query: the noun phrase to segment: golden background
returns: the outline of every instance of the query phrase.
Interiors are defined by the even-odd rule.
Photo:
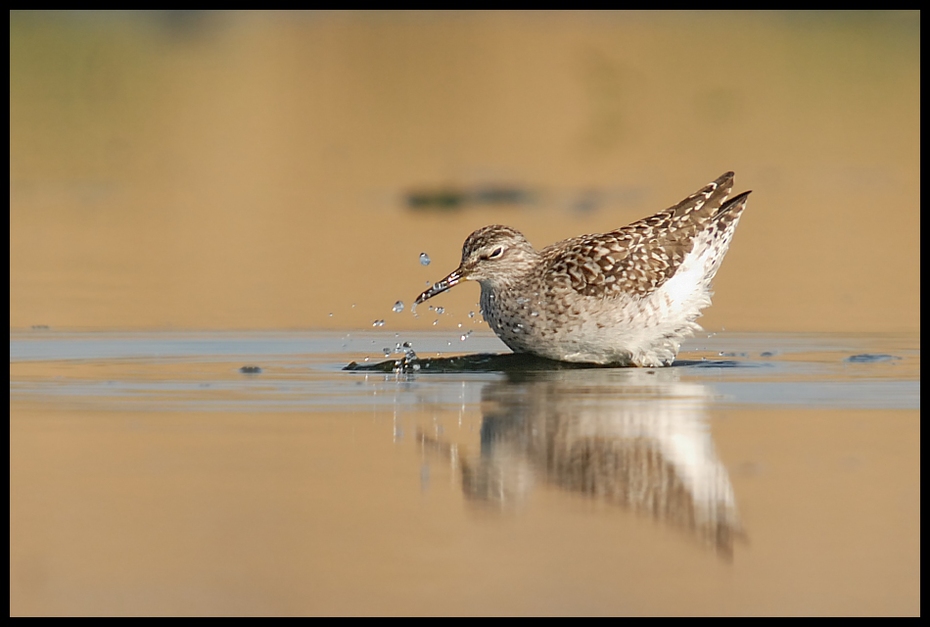
[[[715,285],[717,297],[701,322],[711,331],[919,331],[919,13],[801,14],[719,13],[162,14],[11,14],[10,141],[10,328],[44,325],[59,329],[350,329],[386,319],[386,329],[428,329],[434,317],[409,315],[414,296],[457,266],[463,239],[475,228],[498,221],[521,229],[538,248],[565,237],[613,229],[673,204],[728,169],[736,170],[736,192],[752,188],[750,203]],[[516,202],[468,202],[412,207],[411,194],[466,194],[483,189],[518,189]],[[478,286],[468,284],[435,301],[460,318],[476,306]],[[402,315],[390,311],[398,298],[408,306]],[[434,261],[427,269],[417,261],[424,250]]]

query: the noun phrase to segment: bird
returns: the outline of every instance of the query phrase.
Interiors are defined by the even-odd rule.
[[[582,235],[536,250],[519,230],[503,225],[489,225],[472,232],[464,241],[460,266],[415,299],[417,306],[466,280],[479,282],[481,313],[492,330],[514,353],[527,353],[552,360],[617,366],[658,367],[672,365],[683,340],[702,328],[694,321],[711,302],[711,284],[727,251],[751,191],[729,198],[735,175],[729,171],[672,207],[607,233]]]

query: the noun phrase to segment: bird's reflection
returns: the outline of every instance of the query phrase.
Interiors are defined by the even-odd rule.
[[[522,501],[539,481],[647,514],[659,521],[684,528],[726,556],[732,555],[734,539],[742,535],[729,476],[716,454],[707,422],[706,409],[709,392],[702,384],[680,382],[674,370],[600,369],[510,374],[506,380],[487,384],[482,391],[481,455],[461,455],[457,448],[420,432],[419,439],[426,448],[454,458],[461,473],[463,491],[468,498],[502,507]]]

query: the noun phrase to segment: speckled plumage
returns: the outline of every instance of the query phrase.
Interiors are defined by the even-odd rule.
[[[472,233],[463,244],[462,262],[456,270],[417,298],[417,305],[464,280],[477,280],[481,286],[481,310],[490,327],[513,350],[564,361],[643,366],[670,365],[679,351],[681,341],[699,328],[694,322],[710,302],[711,282],[727,250],[749,195],[748,190],[727,202],[734,175],[730,171],[671,208],[608,233],[581,236],[557,242],[537,252],[519,231],[502,225],[487,226]]]

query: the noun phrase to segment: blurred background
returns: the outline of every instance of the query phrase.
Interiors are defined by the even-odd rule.
[[[570,236],[613,229],[670,206],[727,170],[736,171],[736,191],[754,190],[747,211],[716,281],[716,302],[701,321],[708,330],[785,331],[919,331],[919,87],[920,13],[18,13],[10,15],[10,326],[14,329],[348,329],[385,319],[387,329],[429,329],[435,316],[410,316],[414,296],[457,266],[464,237],[477,227],[500,222],[521,229],[538,248]],[[478,286],[466,284],[435,301],[461,318],[476,307]],[[402,314],[391,311],[397,299],[407,304]]]

